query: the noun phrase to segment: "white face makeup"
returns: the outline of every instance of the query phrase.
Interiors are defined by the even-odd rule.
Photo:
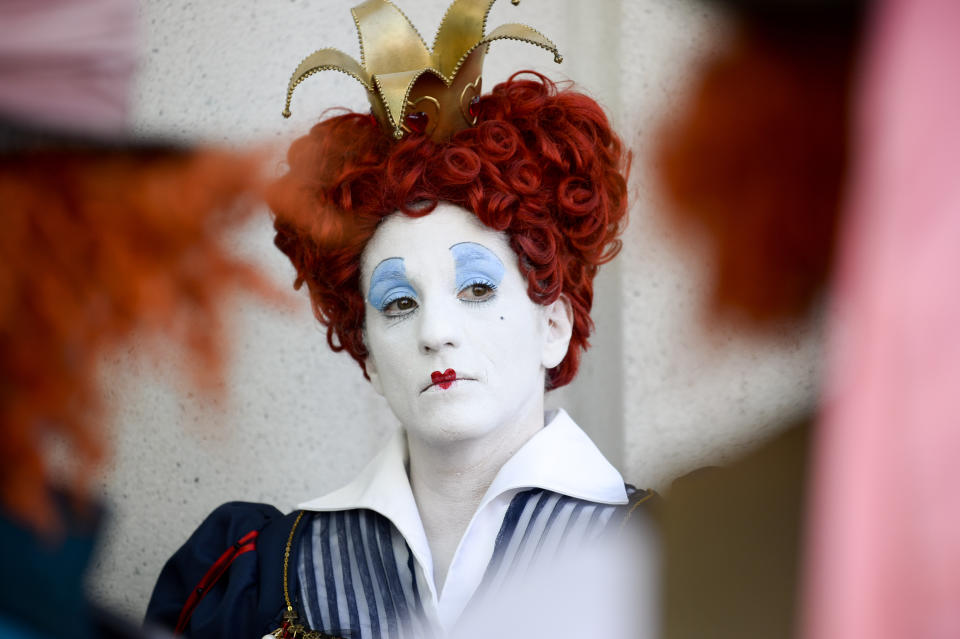
[[[556,330],[556,310],[530,301],[515,256],[504,235],[483,226],[472,213],[443,202],[430,214],[416,219],[397,213],[383,220],[362,255],[362,292],[366,301],[367,369],[375,388],[386,398],[393,412],[411,435],[440,443],[483,437],[526,418],[542,407],[545,369],[559,364],[566,352],[570,331]]]

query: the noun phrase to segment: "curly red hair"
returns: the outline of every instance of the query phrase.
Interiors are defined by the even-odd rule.
[[[80,498],[88,495],[95,470],[106,456],[104,384],[98,373],[102,359],[136,335],[161,339],[163,347],[182,346],[203,389],[214,390],[223,354],[222,334],[211,330],[223,317],[226,292],[239,289],[258,293],[266,299],[280,299],[254,266],[232,255],[224,231],[244,223],[256,211],[250,196],[258,183],[259,157],[209,150],[81,148],[0,154],[0,210],[4,223],[0,249],[0,507],[41,529],[54,529],[59,522],[48,492],[55,478]],[[69,465],[54,472],[46,443],[61,439],[70,449]]]
[[[410,134],[398,142],[387,138],[371,115],[346,113],[322,121],[291,145],[287,156],[289,171],[274,184],[268,199],[275,216],[276,244],[290,259],[297,271],[295,289],[307,283],[315,315],[327,329],[327,341],[334,351],[346,350],[365,370],[364,303],[360,287],[360,257],[381,220],[397,211],[412,216],[426,215],[442,200],[470,210],[488,227],[506,233],[528,283],[527,294],[536,303],[546,305],[565,295],[573,311],[573,333],[565,359],[547,373],[547,388],[561,387],[573,380],[593,326],[589,315],[593,296],[592,281],[600,265],[611,260],[621,248],[618,237],[626,220],[626,172],[630,159],[600,106],[591,98],[533,73],[534,78],[511,78],[480,99],[478,124],[456,134],[448,142],[436,143],[425,136]]]

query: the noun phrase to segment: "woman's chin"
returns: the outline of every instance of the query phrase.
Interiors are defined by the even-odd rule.
[[[424,415],[414,424],[404,424],[408,435],[416,438],[429,445],[449,446],[462,442],[464,443],[481,438],[497,430],[499,425],[491,421],[488,415],[483,415],[477,404],[461,406],[447,406],[445,410],[430,411]]]

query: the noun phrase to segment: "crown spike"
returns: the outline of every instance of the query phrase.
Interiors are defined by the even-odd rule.
[[[429,67],[432,63],[431,56],[423,39],[403,12],[389,0],[367,0],[351,10],[359,34],[361,51],[361,62],[371,76]]]
[[[488,44],[494,41],[504,39],[520,41],[535,45],[553,53],[555,63],[562,63],[563,58],[555,44],[548,38],[538,31],[526,25],[514,23],[499,26],[476,45]]]
[[[468,49],[458,61],[451,73],[451,77],[456,76],[463,64],[474,50],[483,45],[488,45],[494,41],[506,39],[524,42],[538,46],[552,52],[556,63],[562,63],[563,59],[554,43],[541,33],[526,25],[514,23],[509,23],[499,27]]]
[[[456,0],[448,7],[435,36],[431,52],[436,66],[447,78],[451,77],[458,61],[484,36],[489,12],[496,0]]]
[[[293,92],[300,83],[308,77],[321,71],[332,70],[346,74],[356,79],[369,91],[373,90],[371,79],[365,69],[352,57],[336,49],[329,48],[316,51],[305,58],[298,66],[293,73],[288,84],[285,107],[282,113],[285,118],[290,117],[291,113],[290,108]]]

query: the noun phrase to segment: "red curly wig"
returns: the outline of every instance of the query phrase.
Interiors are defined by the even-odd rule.
[[[348,113],[325,119],[292,144],[287,156],[289,171],[274,184],[267,199],[276,216],[276,243],[297,269],[296,289],[307,283],[315,315],[327,328],[327,341],[334,351],[346,350],[365,370],[364,304],[359,281],[361,253],[382,219],[397,211],[412,216],[427,215],[440,200],[471,210],[489,228],[506,233],[528,284],[528,296],[542,306],[566,296],[573,311],[573,333],[565,359],[547,373],[547,389],[563,386],[573,379],[593,326],[589,315],[593,296],[592,281],[600,265],[611,260],[621,248],[618,237],[626,221],[626,172],[630,160],[601,108],[592,98],[556,84],[536,73],[533,79],[513,76],[480,99],[478,124],[458,133],[447,142],[435,143],[425,136],[410,134],[399,142],[387,138],[371,115]]]

